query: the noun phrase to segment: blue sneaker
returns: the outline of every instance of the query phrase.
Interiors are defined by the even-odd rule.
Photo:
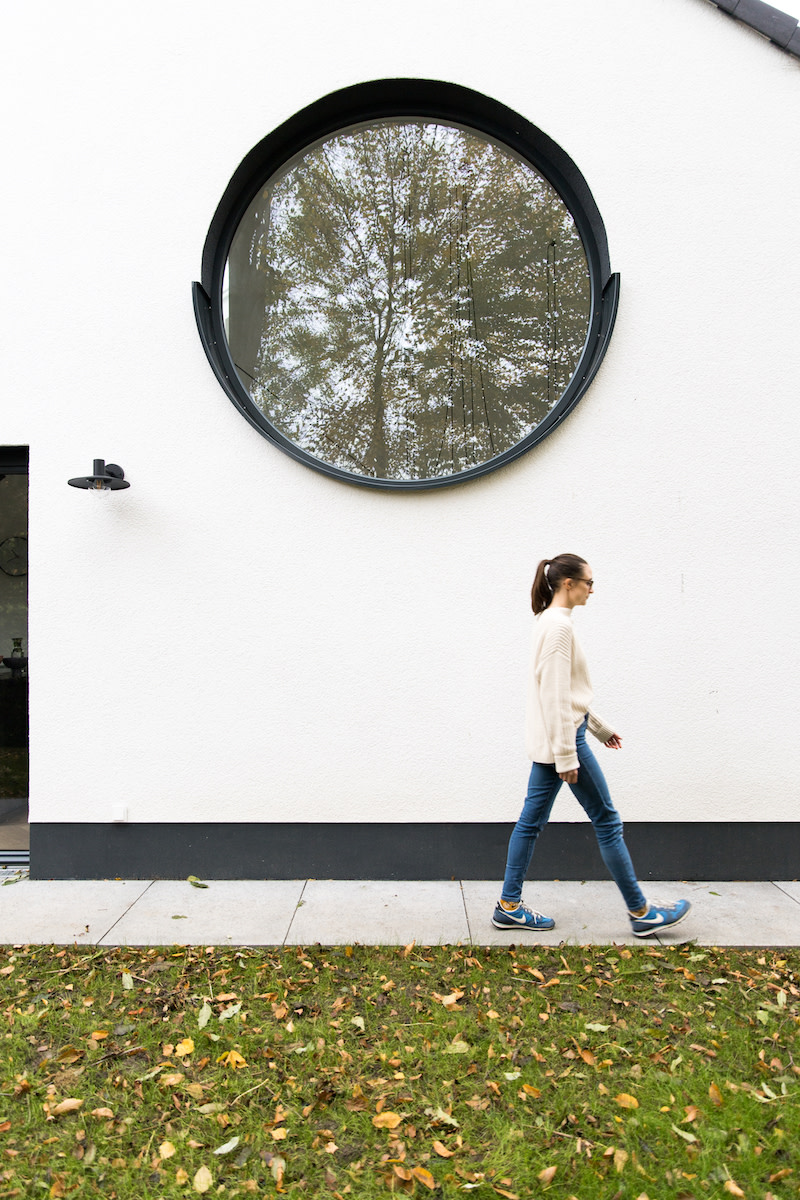
[[[637,917],[629,913],[633,932],[635,936],[644,937],[659,933],[665,928],[674,926],[682,921],[687,915],[691,908],[691,903],[683,898],[672,905],[663,906],[651,905],[643,916]]]
[[[513,910],[505,910],[502,905],[498,902],[492,918],[492,924],[499,929],[521,928],[535,931],[552,930],[556,924],[553,919],[527,907],[521,903]]]

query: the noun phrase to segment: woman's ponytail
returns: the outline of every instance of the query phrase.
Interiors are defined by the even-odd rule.
[[[537,568],[531,594],[532,611],[537,615],[549,606],[555,593],[565,579],[578,578],[581,572],[581,568],[587,565],[585,560],[575,554],[561,554],[550,560],[541,560]]]
[[[553,592],[549,577],[550,560],[541,560],[537,568],[531,592],[531,601],[533,612],[537,614],[546,609],[552,600]]]

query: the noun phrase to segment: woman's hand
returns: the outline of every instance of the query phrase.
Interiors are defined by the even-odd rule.
[[[573,784],[577,782],[578,778],[578,767],[572,770],[558,773],[561,780],[569,784]]]
[[[612,749],[621,749],[622,737],[617,734],[613,734],[611,738],[605,743],[605,747]]]

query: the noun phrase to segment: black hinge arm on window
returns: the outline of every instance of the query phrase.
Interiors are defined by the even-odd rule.
[[[779,47],[800,58],[800,26],[797,19],[782,11],[760,0],[711,0],[718,8],[762,34]]]

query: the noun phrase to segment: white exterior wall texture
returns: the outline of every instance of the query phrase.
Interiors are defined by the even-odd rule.
[[[568,549],[588,558],[597,593],[576,618],[594,678],[597,708],[625,737],[622,754],[598,753],[626,821],[784,821],[797,819],[800,585],[797,541],[800,347],[800,161],[797,132],[800,63],[702,0],[407,0],[396,16],[369,0],[92,3],[31,2],[5,11],[6,187],[0,197],[5,261],[2,443],[30,444],[31,821],[108,821],[121,803],[132,821],[512,821],[518,814],[527,774],[522,735],[531,578],[538,559]],[[562,146],[586,177],[603,217],[623,292],[611,346],[591,390],[553,436],[511,465],[467,486],[397,495],[344,485],[288,459],[242,420],[213,377],[197,335],[190,295],[211,217],[235,167],[256,142],[295,112],[336,88],[394,75],[446,80],[481,91],[522,114]],[[100,499],[66,487],[98,457],[123,464],[131,489]],[[553,819],[583,816],[565,789]]]

